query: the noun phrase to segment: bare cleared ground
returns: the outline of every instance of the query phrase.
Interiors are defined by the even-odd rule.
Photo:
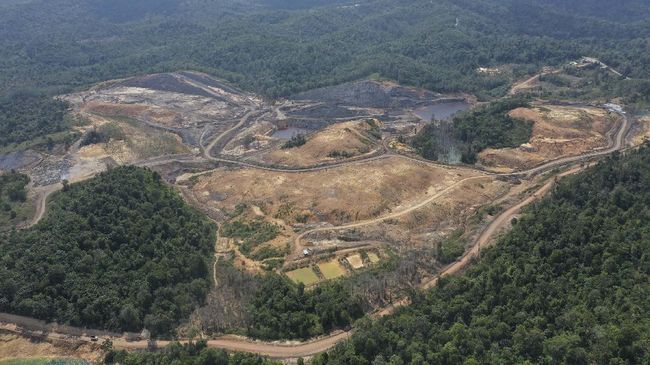
[[[387,158],[383,160],[342,166],[331,170],[300,173],[288,173],[265,171],[254,169],[219,169],[209,174],[198,177],[192,189],[201,203],[221,209],[233,210],[237,204],[244,202],[263,206],[267,216],[273,217],[278,216],[288,223],[294,223],[298,215],[308,215],[308,222],[328,222],[332,224],[339,224],[377,217],[384,213],[401,209],[414,204],[427,196],[445,188],[466,177],[480,175],[480,173],[467,170],[437,167],[399,158]]]
[[[581,155],[589,151],[605,148],[609,142],[608,133],[620,123],[620,118],[601,108],[569,106],[542,105],[529,108],[518,108],[510,112],[510,116],[515,118],[533,122],[533,130],[529,143],[518,148],[486,149],[479,154],[479,160],[481,164],[495,171],[509,171],[526,169],[560,157]]]
[[[377,137],[370,134],[372,130],[381,126],[381,122],[375,119],[371,119],[371,124],[364,119],[338,123],[329,126],[322,130],[315,133],[307,138],[307,142],[303,146],[287,149],[279,148],[260,156],[260,160],[274,165],[303,167],[336,161],[367,154],[380,148]]]
[[[157,156],[179,154],[191,152],[189,148],[183,144],[181,139],[178,135],[146,126],[128,118],[118,117],[108,117],[93,114],[87,116],[93,127],[100,131],[104,128],[109,128],[120,136],[110,138],[107,142],[88,145],[80,148],[78,154],[81,159],[87,161],[94,161],[106,158],[112,158],[117,164],[129,164],[141,160]]]
[[[631,141],[632,145],[639,145],[650,139],[650,116],[645,116],[638,119],[639,126],[636,134],[632,137]]]
[[[5,360],[16,358],[43,357],[48,358],[71,357],[80,358],[89,361],[96,361],[100,359],[102,354],[97,345],[90,344],[84,341],[72,342],[52,340],[31,340],[27,338],[11,332],[0,331],[0,359]]]

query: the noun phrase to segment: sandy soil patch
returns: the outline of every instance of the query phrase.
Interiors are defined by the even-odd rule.
[[[363,260],[360,254],[357,254],[346,257],[347,261],[353,269],[357,270],[363,268],[364,266]]]
[[[613,115],[602,109],[591,107],[557,106],[540,106],[529,108],[518,108],[510,112],[511,117],[534,122],[531,138],[528,143],[517,148],[487,149],[478,154],[480,163],[497,171],[515,170],[529,168],[549,160],[565,156],[579,155],[595,149],[603,148],[608,145],[607,133],[620,121],[619,117]]]
[[[307,166],[344,159],[366,154],[377,148],[378,140],[377,136],[370,133],[378,133],[378,129],[381,125],[380,121],[371,118],[370,122],[363,120],[358,120],[334,124],[308,137],[307,142],[303,146],[287,149],[277,149],[261,157],[263,161],[277,165],[292,166]]]
[[[87,116],[94,126],[100,130],[103,126],[110,125],[116,130],[120,137],[112,138],[107,142],[89,145],[80,148],[79,157],[83,160],[90,161],[110,157],[120,164],[127,164],[143,159],[170,154],[188,153],[189,149],[182,143],[182,139],[176,134],[149,127],[133,119],[118,118],[113,119],[96,115]]]
[[[32,341],[16,334],[5,332],[0,332],[0,359],[24,358],[33,357],[75,357],[90,361],[96,361],[102,357],[99,345],[93,345],[85,343],[80,343],[76,344],[68,342],[44,341]]]
[[[298,222],[317,222],[324,221],[337,224],[377,217],[388,212],[406,208],[467,177],[481,175],[478,172],[433,166],[398,158],[388,158],[366,163],[356,163],[327,170],[303,173],[285,173],[265,171],[253,169],[218,169],[211,173],[194,178],[195,183],[191,188],[201,203],[216,209],[233,210],[237,204],[249,202],[256,205],[263,204],[267,215],[271,217],[279,217],[288,223]]]

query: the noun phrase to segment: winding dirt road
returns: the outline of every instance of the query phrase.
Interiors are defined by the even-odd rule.
[[[297,242],[308,234],[320,231],[340,230],[374,224],[389,219],[398,217],[425,206],[465,182],[499,176],[529,176],[574,163],[583,162],[595,157],[609,154],[622,148],[630,126],[627,116],[623,115],[623,121],[611,146],[604,150],[592,152],[584,155],[558,159],[528,170],[509,174],[491,174],[479,171],[482,175],[463,179],[430,197],[408,208],[382,217],[335,227],[323,227],[304,232],[297,238]],[[237,336],[226,336],[208,341],[208,346],[233,351],[256,353],[273,358],[289,358],[306,357],[326,351],[339,342],[349,338],[355,330],[344,332],[338,332],[328,336],[306,342],[273,343],[256,341]],[[503,212],[488,225],[475,242],[471,249],[457,261],[444,268],[438,276],[420,286],[425,289],[435,286],[440,276],[453,275],[460,272],[480,253],[480,249],[490,243],[492,239],[522,208],[544,196],[553,186],[555,180],[551,180],[527,198]],[[245,124],[256,111],[253,110],[244,115],[238,124],[213,140],[204,151],[206,159],[256,168],[260,167],[234,160],[221,159],[211,156],[210,150],[227,135]],[[149,344],[145,341],[128,342],[121,337],[104,337],[112,340],[116,349],[146,349]],[[66,341],[91,341],[90,337],[85,336],[72,338],[67,333],[47,332],[46,337]],[[48,194],[44,194],[42,199],[38,201],[39,208],[33,223],[37,223],[44,214]],[[375,316],[391,313],[395,308],[408,304],[404,299],[376,313]],[[332,168],[332,165],[299,170],[289,170],[268,168],[269,170],[283,172],[304,172]],[[16,324],[1,324],[0,328],[11,331],[21,332]],[[393,155],[383,155],[364,160],[351,162],[346,164],[365,162],[387,157]],[[579,171],[579,166],[558,175],[560,177]],[[409,156],[395,155],[421,162],[436,164],[429,161],[425,162]],[[158,346],[166,346],[169,341],[157,341]],[[160,164],[165,159],[154,161]]]
[[[465,183],[470,181],[486,179],[492,179],[491,176],[482,175],[465,178],[458,181],[441,191],[418,203],[402,210],[379,217],[338,226],[326,227],[320,227],[306,231],[297,236],[294,241],[294,249],[292,255],[291,255],[294,259],[300,257],[303,248],[301,241],[303,238],[312,233],[337,231],[371,225],[391,219],[398,218],[421,208],[433,202],[437,199],[455,189]],[[287,264],[292,260],[286,260]]]
[[[42,219],[45,214],[47,205],[47,200],[50,195],[55,192],[62,188],[62,184],[58,183],[50,185],[41,187],[36,189],[36,201],[35,203],[36,207],[36,211],[34,216],[31,222],[23,227],[21,228],[29,228],[35,225]]]

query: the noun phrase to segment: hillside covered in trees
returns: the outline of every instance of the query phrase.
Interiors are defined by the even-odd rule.
[[[68,107],[66,103],[39,94],[31,93],[16,93],[4,97],[0,97],[0,148],[31,141],[38,137],[44,136],[66,130],[68,126],[66,125],[64,117]]]
[[[439,91],[468,91],[487,96],[504,94],[512,76],[476,74],[476,67],[513,65],[515,77],[530,73],[543,65],[560,63],[587,55],[598,57],[632,78],[647,79],[649,26],[639,14],[648,14],[650,6],[642,0],[627,1],[625,6],[600,0],[572,1],[490,0],[486,1],[428,0],[399,1],[395,0],[326,1],[278,0],[157,0],[106,1],[92,0],[26,0],[7,2],[0,13],[0,83],[2,91],[31,87],[57,92],[129,75],[191,68],[208,72],[250,90],[274,97],[375,75]],[[623,84],[643,87],[633,80],[619,80]]]
[[[157,335],[168,334],[203,301],[211,284],[209,263],[211,259],[215,237],[214,227],[205,217],[184,203],[172,189],[165,186],[157,173],[135,167],[120,167],[101,174],[89,181],[68,186],[52,198],[45,217],[33,228],[8,234],[0,240],[0,311],[13,313],[72,325],[123,331],[138,331],[145,327]]]
[[[343,329],[351,326],[354,321],[364,315],[362,301],[345,282],[333,282],[321,284],[308,292],[302,284],[296,285],[287,278],[274,274],[269,274],[263,280],[260,288],[255,295],[249,309],[251,319],[247,333],[252,337],[269,340],[286,339],[308,339],[329,333],[335,329]]]
[[[623,77],[594,78],[590,84],[603,83],[601,97],[623,97],[633,103],[650,104],[650,80],[647,73],[650,62],[648,39],[650,27],[639,14],[648,14],[650,6],[642,0],[629,0],[624,6],[600,0],[574,1],[489,0],[485,1],[427,0],[339,0],[333,1],[311,0],[126,0],[112,1],[88,0],[20,0],[2,2],[0,9],[0,97],[30,89],[51,96],[88,87],[98,82],[142,74],[190,69],[209,73],[245,89],[271,98],[284,97],[303,91],[370,77],[391,80],[440,92],[470,92],[485,100],[504,95],[514,80],[538,71],[543,65],[557,65],[586,56],[597,57],[623,73]],[[0,102],[0,147],[62,131],[60,104],[46,98],[36,99],[32,97],[25,100],[8,99]],[[504,73],[482,74],[476,71],[480,67],[499,67]]]
[[[15,220],[19,220],[26,219],[25,215],[25,211],[29,210],[26,203],[27,197],[27,192],[26,187],[30,180],[26,175],[11,171],[0,174],[0,230],[11,227]]]
[[[480,262],[462,276],[442,279],[436,288],[425,294],[414,295],[412,305],[391,316],[374,321],[364,320],[351,340],[314,360],[314,364],[499,364],[650,364],[650,240],[650,146],[624,156],[616,155],[581,174],[564,179],[551,195],[526,212],[497,246],[484,252]]]

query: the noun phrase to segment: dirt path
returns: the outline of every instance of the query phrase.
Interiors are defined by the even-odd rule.
[[[459,273],[468,266],[472,259],[479,257],[481,249],[487,247],[493,242],[496,235],[509,225],[511,221],[523,208],[545,196],[555,184],[555,179],[551,179],[532,194],[522,201],[503,212],[498,216],[486,227],[475,241],[474,245],[461,258],[442,269],[436,277],[421,284],[420,288],[426,290],[436,286],[440,277],[450,275],[454,275]],[[576,167],[557,175],[558,178],[573,174],[581,170],[581,167]]]
[[[294,248],[292,253],[286,261],[285,265],[292,262],[296,259],[300,257],[304,248],[300,241],[307,235],[318,232],[322,232],[337,231],[371,225],[391,219],[398,218],[421,208],[431,203],[437,199],[455,189],[464,183],[475,180],[490,179],[494,177],[487,175],[483,175],[465,178],[454,183],[441,191],[418,203],[402,210],[379,217],[371,219],[343,225],[330,227],[320,227],[306,231],[297,236],[294,241]]]
[[[377,218],[335,227],[324,227],[304,232],[296,239],[296,247],[300,247],[299,241],[308,234],[321,231],[339,230],[358,227],[378,223],[387,219],[396,218],[425,206],[465,182],[499,176],[523,176],[535,174],[572,163],[583,162],[593,157],[605,155],[622,148],[629,126],[628,118],[623,114],[624,120],[611,147],[605,150],[594,152],[579,156],[558,159],[529,170],[510,174],[491,174],[483,172],[481,176],[475,176],[463,179],[420,202],[401,211]],[[338,343],[350,337],[354,330],[344,332],[338,332],[329,336],[306,342],[272,343],[256,341],[240,337],[226,336],[208,341],[208,346],[227,350],[256,353],[274,358],[289,358],[306,357],[328,350]],[[480,253],[480,249],[488,245],[493,237],[525,206],[539,199],[550,190],[554,183],[552,179],[530,196],[501,214],[483,231],[470,250],[457,261],[444,268],[436,278],[422,284],[422,288],[427,289],[436,285],[440,276],[458,274]],[[204,151],[206,159],[259,168],[258,166],[241,162],[211,157],[210,150],[225,137],[245,124],[256,111],[249,111],[237,125],[223,133],[212,141]],[[110,338],[117,349],[147,349],[149,344],[145,341],[129,342],[121,338],[111,337],[101,337],[99,341]],[[39,197],[37,212],[33,220],[33,224],[37,223],[45,213],[47,197],[58,188],[51,186]],[[72,338],[67,334],[48,332],[46,337],[66,341],[92,341],[86,336]],[[407,300],[402,300],[377,312],[375,316],[392,313],[395,308],[408,304]],[[315,171],[332,168],[331,165],[299,170],[267,168],[268,170],[283,172],[296,172]],[[354,163],[366,162],[392,156],[388,154],[363,160],[343,163],[336,166],[342,166]],[[14,324],[2,324],[0,328],[20,333],[20,329]],[[581,170],[577,167],[557,176],[563,176]],[[396,155],[416,161],[440,165],[405,156]],[[169,341],[158,341],[158,347],[166,346]],[[216,284],[216,269],[213,275]]]
[[[35,203],[36,207],[36,211],[34,216],[31,222],[22,228],[29,228],[35,225],[44,217],[46,210],[48,197],[53,193],[59,190],[63,187],[61,183],[57,183],[39,188],[37,188],[37,195]]]
[[[518,93],[519,91],[531,88],[531,85],[538,81],[541,77],[546,75],[559,73],[562,70],[553,70],[551,71],[543,71],[523,81],[514,84],[511,88],[508,93],[509,96],[512,96]]]
[[[204,148],[204,156],[208,159],[214,160],[215,158],[211,155],[212,151],[216,145],[222,141],[227,136],[235,132],[247,123],[250,118],[259,111],[257,109],[253,109],[248,111],[245,115],[241,117],[240,121],[234,126],[222,133],[211,141],[208,146]]]
[[[340,331],[324,337],[305,342],[271,342],[253,341],[244,337],[232,336],[226,336],[207,341],[209,347],[225,349],[231,351],[255,353],[277,359],[286,359],[311,356],[328,350],[337,344],[353,335],[354,330],[344,332]],[[441,276],[458,274],[471,263],[472,259],[480,253],[480,249],[487,246],[498,232],[524,207],[544,196],[552,187],[556,180],[550,180],[529,197],[499,215],[479,236],[470,250],[459,260],[445,267],[437,277],[421,284],[421,289],[428,289],[434,287]],[[100,337],[98,342],[111,338],[116,349],[139,350],[146,349],[149,345],[147,341],[139,341],[129,342],[122,338],[115,337]],[[408,300],[402,299],[374,313],[374,318],[390,314],[396,309],[409,304]],[[71,338],[66,334],[54,332],[47,332],[47,338],[65,341],[92,341],[90,337],[84,336]],[[447,192],[456,185],[474,179],[485,178],[485,176],[479,176],[464,179],[426,200],[434,199]],[[2,324],[0,328],[20,334],[20,328],[14,324]],[[576,167],[557,176],[564,176],[579,171],[581,167]],[[171,341],[156,341],[157,347],[164,347]],[[368,222],[358,222],[366,224]]]

